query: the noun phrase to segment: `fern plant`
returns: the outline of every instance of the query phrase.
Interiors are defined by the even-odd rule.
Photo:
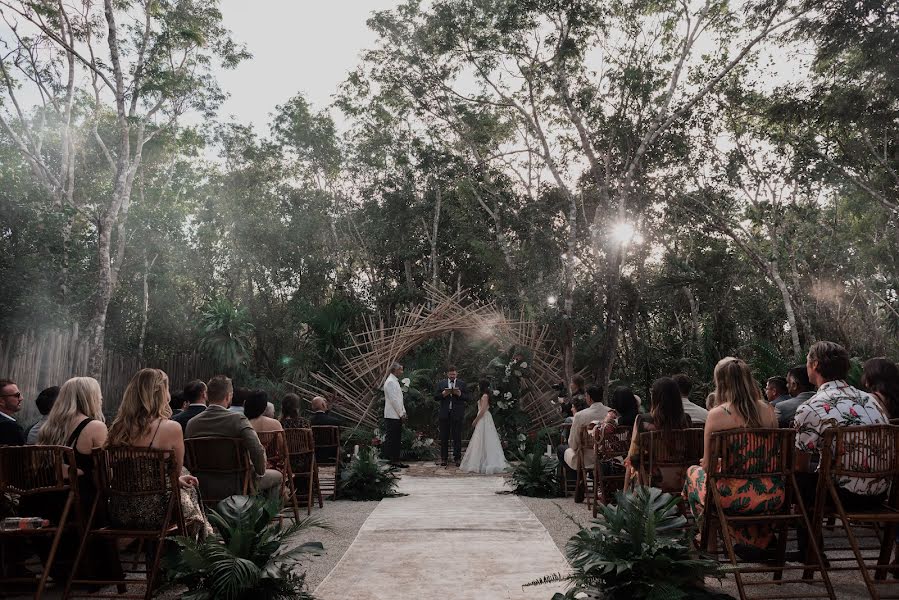
[[[558,462],[556,458],[547,456],[537,453],[532,453],[526,455],[514,468],[509,477],[514,493],[518,495],[533,497],[555,497],[559,496]]]
[[[702,587],[706,576],[720,577],[723,573],[717,562],[698,558],[690,543],[690,531],[686,526],[686,520],[677,510],[678,498],[655,488],[639,487],[632,493],[617,493],[617,505],[600,506],[602,518],[595,520],[592,527],[582,529],[567,543],[566,554],[573,570],[570,575],[555,574],[526,584],[530,586],[566,581],[571,585],[566,594],[556,593],[552,600],[570,600],[585,594],[610,600],[663,600],[731,598],[727,595],[707,591]]]
[[[371,447],[361,448],[359,452],[342,471],[340,481],[340,494],[346,499],[363,501],[370,500],[380,500],[387,497],[393,497],[401,495],[396,490],[398,478],[397,473],[398,469],[379,459],[378,451]]]
[[[288,541],[296,533],[314,527],[327,528],[325,524],[313,518],[298,521],[287,527],[272,521],[280,512],[280,502],[259,497],[232,496],[221,501],[207,516],[218,532],[201,542],[185,537],[174,538],[179,548],[166,559],[166,573],[168,586],[185,585],[189,590],[181,596],[182,600],[226,600],[313,599],[305,590],[305,574],[299,570],[299,555],[320,552],[322,543],[312,542],[290,547]]]

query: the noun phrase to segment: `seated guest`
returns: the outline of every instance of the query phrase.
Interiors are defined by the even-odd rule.
[[[810,381],[819,389],[814,396],[797,408],[794,419],[796,434],[795,446],[798,451],[796,458],[796,478],[801,498],[808,512],[813,512],[818,476],[811,468],[813,456],[819,453],[825,430],[832,427],[858,426],[888,423],[889,419],[876,397],[850,386],[845,380],[850,368],[849,354],[843,347],[833,342],[819,341],[812,346],[807,357],[807,369]],[[871,509],[879,506],[886,497],[888,481],[846,476],[839,479],[837,490],[846,511]],[[800,555],[805,558],[808,545],[807,532],[801,527],[797,530]],[[846,465],[857,470],[863,470],[863,465]],[[817,531],[819,543],[821,532]]]
[[[178,415],[185,409],[188,404],[188,400],[184,397],[183,392],[175,392],[171,394],[169,404],[172,415]]]
[[[26,437],[23,428],[19,425],[14,416],[21,409],[22,395],[16,383],[8,379],[0,379],[0,446],[5,445],[18,446],[26,444]]]
[[[786,378],[780,376],[776,376],[768,379],[766,383],[765,392],[766,398],[772,406],[776,406],[781,402],[788,400],[791,396],[788,392],[788,387]]]
[[[252,394],[252,390],[245,388],[235,388],[233,394],[231,406],[227,409],[233,412],[237,412],[242,414],[244,410],[244,405],[247,398]]]
[[[261,390],[255,390],[247,399],[244,406],[244,414],[256,432],[260,433],[281,432],[283,428],[280,422],[264,415],[268,401],[268,394]],[[287,448],[282,441],[279,447],[274,447],[268,443],[266,445],[267,467],[285,473],[283,464],[275,458],[287,456]]]
[[[172,420],[178,423],[181,427],[183,433],[189,420],[201,413],[206,409],[207,397],[207,386],[202,380],[193,380],[186,385],[182,393],[182,397],[187,405],[184,410],[172,417]]]
[[[708,394],[705,399],[705,406],[706,410],[710,411],[717,406],[717,397],[714,391]]]
[[[802,365],[790,369],[787,374],[787,388],[792,398],[779,402],[775,408],[775,412],[778,420],[778,426],[782,428],[792,427],[793,419],[797,408],[815,395],[815,388],[810,382],[806,366]]]
[[[116,416],[109,430],[105,447],[120,446],[166,450],[171,451],[175,470],[179,473],[180,501],[188,535],[193,538],[204,537],[213,532],[202,510],[197,492],[197,480],[184,467],[184,440],[181,424],[170,419],[171,414],[168,377],[162,370],[148,368],[140,370],[131,380],[126,388]],[[169,498],[144,497],[137,498],[111,498],[108,508],[109,518],[116,526],[144,530],[157,528],[166,515]],[[147,474],[155,480],[156,473]],[[131,476],[141,476],[140,472]]]
[[[342,426],[342,420],[338,417],[331,414],[328,407],[327,401],[322,396],[317,396],[312,399],[311,404],[312,412],[310,416],[310,422],[312,426]]]
[[[265,410],[263,414],[267,417],[273,419],[275,418],[275,408],[274,404],[270,401],[268,401]]]
[[[609,410],[601,423],[593,429],[593,434],[598,445],[606,444],[606,436],[615,432],[617,428],[622,427],[632,428],[635,421],[639,414],[637,398],[629,387],[622,386],[616,388],[612,393],[609,400]],[[614,460],[604,461],[602,465],[603,473],[608,475],[624,473],[624,460],[618,456]],[[627,452],[630,446],[619,447],[617,440],[608,446],[613,450],[619,452]]]
[[[881,402],[881,406],[891,419],[899,419],[899,368],[896,363],[882,357],[869,359],[864,365],[861,383],[864,388]]]
[[[602,397],[602,389],[592,384],[586,391],[585,402],[587,406],[582,410],[577,411],[574,415],[567,444],[562,444],[556,449],[561,462],[571,478],[576,478],[577,452],[580,448],[581,436],[582,432],[590,429],[590,423],[594,421],[601,422],[606,416],[609,409],[601,403]],[[588,469],[594,468],[595,454],[591,451],[584,453],[583,468]],[[585,490],[582,486],[575,491],[575,503],[583,502]]]
[[[208,406],[206,410],[189,420],[185,432],[185,439],[204,437],[217,437],[240,438],[248,451],[257,477],[256,489],[272,498],[278,497],[282,477],[280,472],[266,468],[266,458],[264,449],[255,430],[243,414],[229,411],[233,390],[230,378],[220,375],[215,377],[207,384]],[[230,488],[232,481],[231,476],[227,476],[222,480],[206,478],[203,482],[204,489],[208,484],[209,489],[215,490],[214,496],[224,497],[237,491]]]
[[[287,393],[282,400],[281,409],[282,412],[280,421],[284,429],[309,428],[310,424],[308,420],[300,417],[300,408],[301,400],[299,396],[292,393]]]
[[[38,434],[37,444],[70,446],[73,450],[78,473],[79,498],[85,515],[89,514],[97,493],[94,476],[93,449],[102,447],[107,439],[108,432],[102,409],[102,393],[98,381],[90,377],[75,377],[67,381],[61,386],[58,396]],[[85,572],[81,574],[90,579],[115,580],[123,578],[115,544],[96,539],[86,554]],[[30,508],[34,510],[32,514],[56,521],[62,510],[62,498],[34,497],[35,502]],[[70,537],[60,548],[61,556],[73,559],[79,541]],[[54,577],[66,577],[69,573],[57,573]],[[67,563],[64,558],[60,565]]]
[[[244,415],[249,421],[254,430],[258,433],[279,431],[283,431],[283,427],[281,423],[275,419],[268,417],[264,415],[268,401],[268,394],[262,390],[255,390],[247,399],[244,406]]]
[[[689,417],[694,425],[704,424],[708,414],[708,410],[694,403],[689,400],[689,395],[692,388],[692,380],[685,374],[678,374],[673,376],[673,379],[679,389],[682,400],[682,405],[684,413]]]
[[[640,435],[645,432],[652,431],[670,431],[689,428],[692,424],[690,416],[685,413],[681,387],[670,377],[663,377],[654,381],[650,394],[650,412],[646,414],[640,414],[635,420],[628,457],[625,462],[628,468],[627,482],[633,481],[640,467],[639,463],[641,451]],[[668,469],[664,472],[659,469],[652,473],[653,485],[660,483],[667,483],[670,487],[675,479],[679,481],[683,477],[683,473]],[[651,482],[645,482],[648,486]]]
[[[42,416],[40,420],[33,425],[28,431],[26,438],[26,444],[31,445],[36,444],[39,432],[41,428],[46,421],[50,411],[57,398],[59,391],[59,386],[52,386],[41,391],[35,401],[36,408]]]
[[[709,469],[717,469],[719,465],[710,465],[711,441],[713,433],[737,429],[776,428],[776,419],[773,407],[763,399],[749,367],[745,362],[737,358],[727,357],[718,362],[714,371],[714,375],[718,405],[710,411],[704,429],[704,454],[700,466],[689,466],[683,494],[697,520],[702,516],[706,494],[706,479]],[[780,478],[762,477],[748,481],[744,479],[720,480],[719,485],[726,514],[741,515],[761,514],[780,508],[784,500],[784,483]],[[768,527],[753,525],[744,527],[736,527],[730,532],[737,543],[765,549],[773,542],[773,531]],[[747,460],[759,468],[756,472],[770,471],[769,457],[757,455],[754,448],[745,448]]]

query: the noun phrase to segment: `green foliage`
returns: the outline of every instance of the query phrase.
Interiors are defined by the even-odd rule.
[[[219,362],[224,365],[232,368],[244,365],[249,356],[251,344],[250,336],[254,328],[245,309],[237,307],[226,299],[221,298],[210,301],[205,307],[201,315],[200,330],[200,348],[210,354]]]
[[[188,590],[182,597],[187,600],[309,599],[313,597],[304,591],[304,575],[299,569],[301,555],[320,552],[323,547],[320,543],[312,542],[294,546],[290,545],[290,538],[299,532],[315,527],[324,527],[323,523],[313,518],[298,521],[287,527],[273,521],[280,511],[280,501],[265,501],[262,497],[232,496],[221,501],[215,510],[209,511],[209,519],[218,532],[200,542],[184,537],[174,538],[179,547],[166,558],[165,569],[169,586],[184,585]]]
[[[662,600],[730,598],[730,596],[704,591],[704,577],[720,577],[723,573],[717,562],[698,558],[690,542],[691,531],[676,506],[681,499],[654,488],[638,487],[634,492],[617,494],[617,504],[600,506],[602,517],[594,521],[591,527],[582,529],[570,539],[565,552],[573,570],[570,575],[552,575],[526,585],[536,585],[564,581],[571,585],[566,594],[555,594],[554,600],[573,599],[583,592],[601,593],[609,600]]]
[[[558,471],[559,463],[555,457],[548,457],[539,453],[525,455],[519,463],[515,465],[509,477],[510,482],[513,488],[513,493],[524,496],[549,498],[559,496],[559,488]]]
[[[384,461],[380,460],[377,449],[370,447],[362,447],[359,452],[343,469],[339,483],[341,496],[349,500],[369,501],[398,496],[396,490],[398,479],[397,468],[391,466]]]

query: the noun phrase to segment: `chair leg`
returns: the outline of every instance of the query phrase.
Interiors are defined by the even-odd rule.
[[[50,550],[38,583],[38,587],[34,596],[35,600],[40,600],[44,591],[48,577],[56,556],[66,524],[73,500],[70,495],[65,505],[58,524],[57,529],[52,541]],[[70,578],[74,576],[74,570]]]
[[[159,569],[164,548],[165,537],[163,536],[157,541],[155,554],[151,570],[147,573],[146,588],[144,600],[152,600],[154,589],[154,585]],[[168,528],[166,527],[163,531]]]
[[[99,494],[94,500],[82,537],[72,568],[72,571],[67,581],[63,594],[63,600],[67,600],[71,595],[72,582],[76,579],[79,567],[87,544],[90,537],[91,526],[92,527],[99,501]]]

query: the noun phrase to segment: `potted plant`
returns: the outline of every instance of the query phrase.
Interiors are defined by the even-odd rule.
[[[616,505],[600,506],[602,516],[573,536],[565,551],[573,571],[569,575],[555,574],[527,584],[536,585],[565,581],[571,585],[565,594],[556,593],[552,600],[564,600],[587,597],[608,600],[650,600],[663,598],[667,600],[732,598],[727,595],[709,591],[704,588],[705,576],[722,577],[722,567],[715,561],[700,558],[691,545],[691,532],[677,508],[679,498],[655,488],[639,487],[632,493],[618,492]]]
[[[556,457],[550,457],[537,453],[532,453],[525,456],[513,469],[509,476],[509,480],[513,488],[513,494],[534,497],[555,497],[559,496],[558,463]]]
[[[380,500],[387,497],[401,496],[396,490],[398,478],[397,473],[398,469],[380,460],[377,449],[373,447],[360,448],[359,453],[342,470],[339,484],[341,497],[351,500]]]
[[[179,548],[168,556],[165,564],[167,587],[185,585],[189,590],[180,597],[184,600],[259,600],[280,598],[313,599],[305,590],[305,574],[298,569],[300,555],[319,552],[323,547],[321,543],[314,542],[291,546],[288,541],[294,534],[312,527],[327,527],[315,518],[308,518],[287,526],[274,521],[281,509],[280,501],[255,497],[234,495],[221,501],[208,515],[217,532],[200,542],[186,537],[173,538]]]

